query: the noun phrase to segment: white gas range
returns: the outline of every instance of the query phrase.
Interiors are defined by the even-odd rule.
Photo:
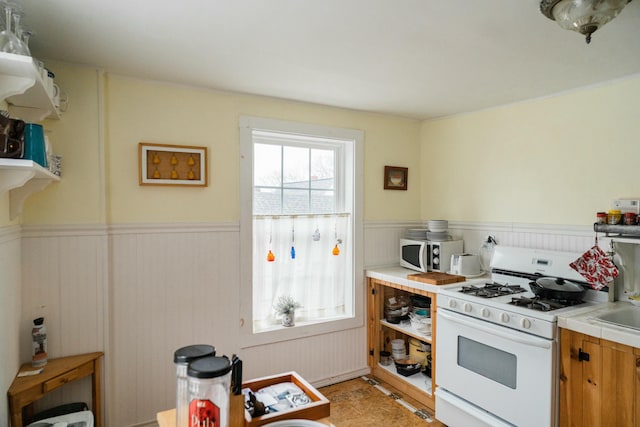
[[[580,275],[568,265],[582,254],[578,253],[496,246],[491,265],[492,269],[491,280],[479,279],[465,282],[462,286],[440,290],[438,295],[436,364],[438,383],[436,394],[436,417],[451,427],[491,426],[548,427],[557,425],[558,354],[557,347],[557,316],[579,310],[589,310],[591,305],[608,300],[607,293],[591,290]],[[540,300],[531,290],[529,283],[540,277],[555,277],[585,286],[586,291],[579,300]],[[535,410],[526,410],[529,402],[535,402]]]

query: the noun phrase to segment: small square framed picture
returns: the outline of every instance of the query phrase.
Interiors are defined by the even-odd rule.
[[[389,166],[385,166],[384,171],[384,189],[395,190],[407,190],[408,172],[408,168],[404,167]]]
[[[161,144],[139,143],[139,185],[146,185],[207,186],[207,147],[183,146]]]

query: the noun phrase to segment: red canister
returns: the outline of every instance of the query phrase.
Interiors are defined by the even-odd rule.
[[[626,212],[624,215],[624,224],[627,225],[635,225],[636,223],[636,214],[632,212]]]

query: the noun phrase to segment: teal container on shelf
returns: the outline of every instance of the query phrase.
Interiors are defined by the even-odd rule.
[[[32,160],[46,169],[47,166],[46,150],[44,136],[44,131],[42,125],[33,123],[25,123],[24,140],[25,142],[24,159]]]

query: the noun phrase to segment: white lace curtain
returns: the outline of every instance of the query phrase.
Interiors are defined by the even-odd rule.
[[[296,321],[310,321],[341,316],[345,314],[345,305],[349,300],[345,294],[351,275],[352,244],[347,237],[351,235],[350,214],[339,214],[262,216],[254,216],[253,225],[253,302],[254,330],[266,329],[278,322],[272,305],[278,297],[286,295],[291,296],[303,306],[296,310]],[[268,261],[269,250],[273,253],[275,260]],[[338,255],[334,254],[336,243],[339,251]]]

